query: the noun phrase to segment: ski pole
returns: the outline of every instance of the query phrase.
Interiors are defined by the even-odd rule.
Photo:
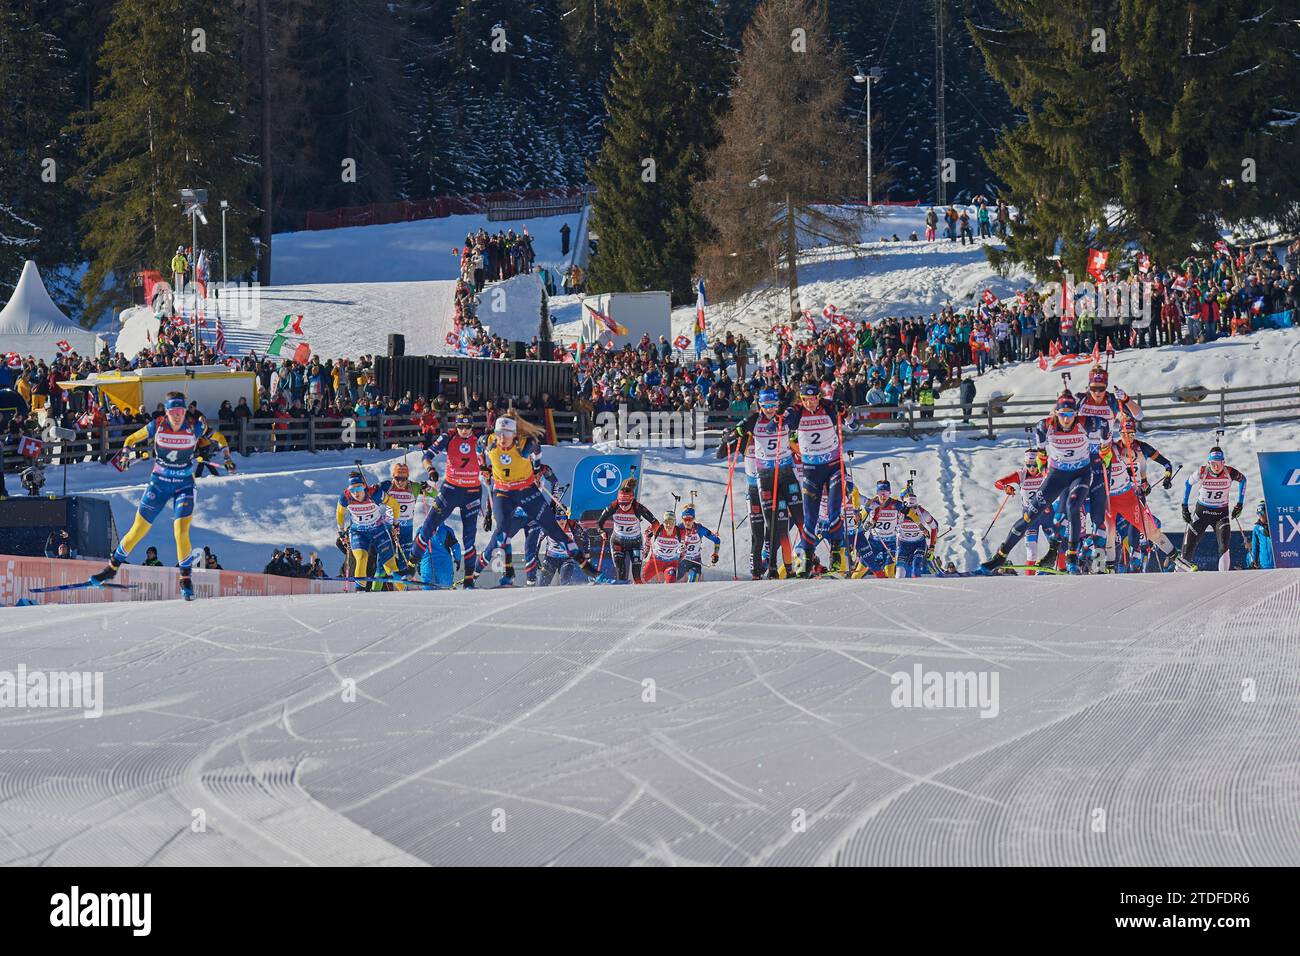
[[[1004,495],[1004,499],[989,526],[981,537],[981,541],[985,540],[1000,516],[1007,502],[1013,495]]]
[[[736,580],[735,528],[733,478],[735,464],[741,453],[738,448],[728,448],[728,477],[726,489],[724,493],[724,500],[715,527],[720,528],[722,517],[729,500],[731,503],[731,536],[733,556],[733,580]]]

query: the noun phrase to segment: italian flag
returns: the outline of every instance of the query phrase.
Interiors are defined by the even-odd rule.
[[[303,319],[303,315],[285,315],[280,326],[273,335],[272,340],[266,351],[268,355],[282,357],[293,354],[294,348],[288,345],[287,338],[290,333],[299,336],[303,335],[301,324]]]

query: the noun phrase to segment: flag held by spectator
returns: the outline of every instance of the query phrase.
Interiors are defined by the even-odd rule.
[[[690,347],[691,341],[685,334],[681,334],[675,338],[673,343],[674,347],[680,350],[685,350]]]
[[[34,459],[39,457],[43,451],[43,444],[40,440],[27,436],[21,436],[17,444],[17,451],[21,456]]]
[[[273,335],[280,336],[291,333],[300,336],[304,334],[301,327],[303,315],[294,316],[286,313],[279,327]]]
[[[1225,240],[1220,239],[1214,243],[1214,251],[1217,253],[1226,253],[1228,250],[1228,245]]]
[[[1087,273],[1096,281],[1100,281],[1102,274],[1105,270],[1109,255],[1109,251],[1093,249],[1089,248],[1087,267]]]
[[[303,365],[307,365],[311,357],[311,346],[305,341],[297,344],[293,354],[293,360],[295,364]]]
[[[700,333],[706,331],[707,327],[705,316],[706,295],[703,277],[699,277],[696,284],[697,292],[696,317],[695,332]]]
[[[12,370],[16,370],[22,368],[23,362],[21,356],[16,352],[8,352],[6,355],[7,367]]]
[[[72,345],[66,340],[61,340],[56,343],[56,345],[60,353],[66,354],[72,351]]]
[[[215,326],[215,349],[218,357],[225,355],[226,351],[226,343],[223,324],[219,312],[216,317]]]
[[[992,306],[996,304],[998,298],[990,291],[992,290],[986,287],[981,296],[982,302],[988,306]]]
[[[584,302],[583,304],[592,315],[604,328],[608,332],[612,335],[628,335],[628,329],[618,324],[607,314]]]
[[[1149,272],[1151,267],[1151,263],[1150,256],[1145,253],[1139,253],[1137,257],[1137,266],[1140,273],[1145,274]]]

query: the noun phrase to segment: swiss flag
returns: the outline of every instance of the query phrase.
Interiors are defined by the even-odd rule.
[[[991,289],[987,288],[983,291],[981,298],[984,304],[990,306],[996,304],[997,298],[991,291]]]
[[[23,361],[18,352],[8,352],[6,355],[7,366],[9,369],[16,370],[22,367]]]
[[[1088,257],[1087,267],[1086,271],[1095,281],[1100,281],[1101,275],[1105,269],[1109,255],[1108,251],[1102,250],[1090,249]]]
[[[72,351],[72,346],[67,340],[61,340],[56,343],[56,345],[59,351],[66,354]]]
[[[21,436],[17,444],[17,450],[21,456],[29,458],[37,458],[43,453],[43,443],[36,439],[26,436]]]
[[[680,350],[685,350],[689,348],[691,341],[685,334],[679,334],[674,340],[673,345]]]

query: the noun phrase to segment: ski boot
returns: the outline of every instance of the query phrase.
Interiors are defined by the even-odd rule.
[[[194,600],[195,593],[192,581],[191,572],[190,568],[182,568],[180,571],[179,584],[180,594],[183,599],[188,602]]]
[[[1200,570],[1194,563],[1189,561],[1180,554],[1176,554],[1172,563],[1175,570],[1183,572],[1195,572]]]
[[[116,575],[121,563],[114,558],[111,558],[109,564],[104,567],[101,571],[91,575],[89,580],[92,586],[97,587],[101,587],[104,583],[112,580]]]
[[[538,574],[536,570],[526,572],[525,579],[525,585],[528,587],[535,587],[538,582]]]
[[[847,568],[847,560],[846,553],[844,548],[832,549],[830,566],[827,573],[838,574],[846,572]]]
[[[498,583],[498,587],[514,587],[515,574],[513,565],[510,563],[506,563]]]
[[[1075,550],[1071,549],[1066,551],[1066,573],[1072,575],[1078,575],[1083,573],[1079,563],[1079,553]]]
[[[795,575],[793,567],[790,563],[783,563],[778,576],[782,580],[794,577]]]
[[[997,573],[1001,567],[1005,564],[1008,559],[1007,553],[1000,549],[991,558],[981,563],[978,568],[973,573],[981,575],[987,575]]]
[[[462,589],[476,589],[475,580],[476,575],[472,573],[467,573],[463,575],[461,583]]]

